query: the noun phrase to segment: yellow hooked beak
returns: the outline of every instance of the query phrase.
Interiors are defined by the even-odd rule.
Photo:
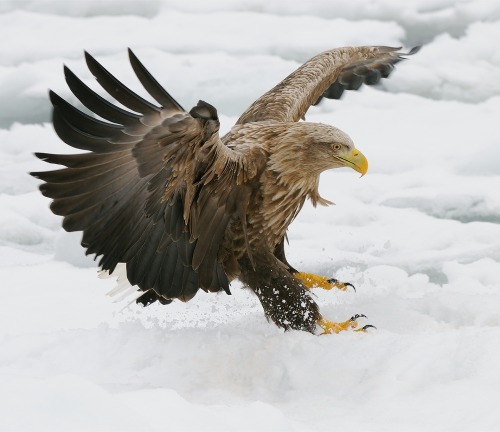
[[[365,156],[358,150],[355,147],[352,151],[343,153],[338,156],[341,161],[345,162],[345,166],[349,167],[360,173],[361,173],[361,177],[367,173],[368,167],[368,162]]]

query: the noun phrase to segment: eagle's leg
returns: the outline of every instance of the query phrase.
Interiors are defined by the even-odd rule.
[[[357,328],[359,324],[357,320],[362,317],[366,318],[366,316],[362,314],[357,314],[348,320],[344,322],[332,322],[322,318],[318,322],[318,326],[323,329],[323,334],[328,334],[337,333],[351,329],[356,329],[353,331],[360,332],[366,332],[368,328],[376,328],[372,325],[366,325],[361,328]]]
[[[347,291],[350,286],[356,291],[355,287],[350,283],[341,282],[336,279],[309,273],[301,272],[292,267],[286,258],[284,249],[285,235],[280,242],[276,246],[274,252],[275,257],[287,266],[290,272],[301,281],[304,286],[309,289],[314,288],[321,288],[326,290],[330,290],[334,288],[344,291]]]
[[[350,286],[355,292],[356,290],[353,284],[346,282],[341,282],[334,278],[329,278],[324,276],[320,276],[315,274],[300,272],[298,272],[293,274],[296,278],[300,279],[305,286],[310,289],[313,288],[321,288],[326,290],[330,290],[334,288],[344,291],[347,291]]]
[[[238,260],[240,267],[239,279],[247,286],[252,289],[260,300],[267,318],[271,320],[278,326],[286,330],[290,329],[301,330],[315,333],[317,324],[321,319],[318,306],[311,297],[308,291],[299,280],[293,277],[284,264],[271,254],[262,251],[253,255],[253,261],[246,255]]]

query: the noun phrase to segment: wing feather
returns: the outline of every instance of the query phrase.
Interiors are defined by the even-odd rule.
[[[70,145],[75,148],[100,153],[104,153],[112,151],[117,147],[115,144],[104,138],[96,137],[91,134],[78,129],[66,120],[65,116],[61,114],[61,109],[57,107],[54,107],[52,119],[55,131],[58,135],[65,143]]]
[[[87,52],[85,52],[85,57],[89,70],[92,72],[99,83],[104,89],[118,101],[128,108],[139,113],[146,114],[158,114],[161,110],[161,108],[156,106],[129,89],[116,78]]]
[[[85,167],[90,165],[94,166],[107,163],[119,157],[128,156],[128,151],[124,151],[120,156],[118,152],[103,154],[90,153],[78,154],[51,154],[39,152],[35,153],[36,157],[48,163],[55,164],[59,164],[71,168]]]
[[[132,124],[136,126],[137,121],[142,117],[138,114],[130,112],[114,105],[93,91],[76,76],[70,69],[65,66],[64,69],[65,78],[69,88],[80,101],[85,106],[90,110],[101,117],[114,123],[127,126]]]
[[[110,138],[116,134],[117,130],[122,130],[124,126],[99,120],[84,113],[77,109],[67,102],[54,92],[51,89],[48,94],[52,104],[55,108],[59,108],[59,114],[63,116],[65,120],[77,129],[84,131],[96,137]]]
[[[130,49],[128,50],[130,62],[134,71],[141,83],[151,96],[166,109],[175,109],[179,111],[184,111],[181,105],[167,92],[149,72]]]

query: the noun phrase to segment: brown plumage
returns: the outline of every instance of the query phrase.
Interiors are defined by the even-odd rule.
[[[321,317],[316,304],[285,258],[283,245],[287,229],[308,197],[315,204],[330,204],[318,194],[319,174],[326,169],[348,166],[364,174],[367,168],[366,160],[345,133],[331,126],[300,121],[310,106],[319,102],[322,97],[338,98],[344,89],[357,89],[363,83],[374,84],[388,75],[402,55],[397,48],[381,47],[336,48],[312,58],[248,108],[227,135],[219,137],[219,122],[216,109],[203,101],[187,112],[164,90],[130,51],[130,61],[139,80],[159,106],[137,95],[117,80],[92,57],[86,53],[88,67],[105,90],[128,109],[119,108],[96,94],[65,67],[65,76],[69,87],[85,106],[107,122],[84,114],[50,91],[54,127],[61,139],[71,146],[88,152],[72,155],[36,154],[41,159],[67,168],[31,174],[46,182],[40,186],[41,193],[52,199],[51,210],[62,217],[66,231],[83,231],[82,246],[100,258],[99,265],[111,273],[119,263],[126,263],[127,280],[145,293],[137,301],[146,305],[157,300],[166,304],[177,298],[186,301],[192,298],[200,288],[209,292],[229,291],[229,282],[237,277],[256,293],[268,317],[281,327],[312,331]]]

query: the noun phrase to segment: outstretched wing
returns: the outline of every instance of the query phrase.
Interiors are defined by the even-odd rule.
[[[370,85],[377,84],[381,78],[387,78],[393,69],[395,64],[403,59],[405,55],[411,55],[418,51],[420,47],[415,47],[407,54],[399,52],[400,48],[384,47],[347,47],[339,48],[324,52],[314,57],[305,63],[276,86],[258,99],[242,114],[237,123],[244,123],[271,120],[284,122],[297,121],[304,117],[310,106],[316,104],[324,97],[334,99],[339,99],[344,90],[356,90],[364,83]]]
[[[134,93],[115,78],[91,56],[86,53],[88,67],[105,90],[128,109],[119,108],[95,93],[65,67],[65,76],[70,89],[86,107],[107,121],[103,121],[82,113],[53,92],[49,94],[54,107],[53,123],[58,136],[70,146],[89,152],[69,155],[38,153],[40,159],[67,168],[31,174],[45,182],[39,187],[44,195],[53,199],[51,209],[55,214],[63,216],[63,227],[68,231],[83,231],[82,244],[87,249],[86,253],[101,256],[99,265],[111,273],[119,263],[126,263],[128,281],[133,285],[138,285],[148,299],[192,299],[199,287],[208,291],[228,290],[229,283],[217,255],[230,219],[242,213],[243,206],[235,199],[244,195],[241,190],[249,175],[244,156],[226,147],[218,138],[219,122],[215,108],[202,101],[188,113],[163,89],[129,49],[131,65],[147,92],[162,106],[157,106]]]

